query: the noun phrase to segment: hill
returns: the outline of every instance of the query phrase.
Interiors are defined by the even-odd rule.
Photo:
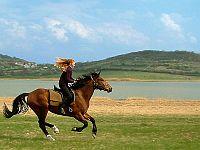
[[[79,70],[92,70],[96,69],[107,70],[130,71],[152,72],[155,73],[166,73],[183,75],[187,75],[200,76],[200,54],[197,54],[193,52],[181,51],[172,51],[168,52],[164,51],[157,51],[147,50],[145,51],[133,52],[109,58],[99,61],[83,63],[79,64],[77,68]]]
[[[18,58],[0,54],[0,77],[5,77],[22,78],[27,77],[31,78],[32,77],[49,76],[55,76],[55,74],[58,74],[58,69],[51,64],[37,64],[34,62],[29,62],[25,60]]]
[[[161,73],[168,74],[188,76],[193,76],[200,77],[200,54],[192,52],[182,51],[160,51],[147,50],[143,51],[133,52],[108,58],[103,60],[83,63],[79,62],[77,63],[75,71],[75,77],[81,74],[90,72],[96,70],[102,70],[107,77],[126,78],[124,77],[132,78],[132,76],[138,77],[140,78],[142,72],[142,76],[147,73],[154,76],[161,76]],[[0,77],[9,77],[24,78],[28,77],[29,78],[34,77],[32,78],[43,77],[57,77],[60,75],[60,71],[55,67],[51,64],[37,64],[33,62],[29,62],[25,60],[0,54]],[[162,77],[166,79],[166,76]]]

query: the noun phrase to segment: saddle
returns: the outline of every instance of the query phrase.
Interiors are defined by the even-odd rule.
[[[60,106],[63,102],[63,97],[62,90],[60,89],[54,85],[54,89],[53,90],[51,89],[49,90],[50,94],[50,105],[55,106]],[[74,96],[74,102],[75,100],[75,94]],[[74,95],[74,92],[73,93]]]
[[[50,97],[50,101],[49,102],[51,106],[58,106],[62,104],[62,100],[63,96],[62,93],[55,90],[49,89]]]

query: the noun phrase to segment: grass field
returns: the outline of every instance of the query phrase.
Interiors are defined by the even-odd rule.
[[[48,130],[57,141],[50,141],[46,140],[43,134],[40,130],[37,123],[37,117],[30,115],[19,115],[7,120],[1,116],[0,119],[0,149],[38,149],[69,149],[76,150],[83,149],[87,150],[94,149],[115,149],[126,150],[138,149],[151,150],[160,149],[158,150],[167,149],[171,150],[173,149],[190,150],[199,149],[200,145],[200,116],[188,115],[154,115],[150,116],[146,115],[129,115],[125,116],[115,115],[106,115],[104,116],[95,114],[97,115],[92,115],[96,118],[96,122],[98,129],[98,133],[96,139],[93,139],[91,132],[91,124],[81,133],[75,133],[69,130],[73,127],[82,125],[72,118],[51,115],[48,117],[48,121],[56,125],[60,130],[60,134],[54,135],[50,129]]]

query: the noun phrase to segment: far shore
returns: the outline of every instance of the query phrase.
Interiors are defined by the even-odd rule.
[[[107,98],[101,97],[95,97],[91,99],[90,103],[90,107],[88,111],[90,114],[105,115],[200,115],[200,99],[198,100],[171,100],[159,99],[151,100],[143,98],[132,98],[124,100],[115,100]],[[0,97],[0,103],[1,107],[5,102],[11,110],[13,99],[15,98],[11,97]],[[33,111],[29,110],[28,114],[33,114]],[[2,111],[2,106],[1,108],[0,106],[0,111]]]
[[[134,82],[200,82],[200,80],[176,80],[177,79],[173,80],[164,80],[150,79],[146,79],[142,80],[144,79],[127,78],[105,78],[105,80],[110,81],[116,81],[121,82],[125,81],[129,82],[127,81]],[[37,80],[52,81],[57,81],[60,79],[58,78],[0,78],[0,80]]]

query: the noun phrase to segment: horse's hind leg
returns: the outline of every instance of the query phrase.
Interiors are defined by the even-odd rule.
[[[40,109],[40,116],[38,116],[39,120],[38,122],[39,124],[40,129],[41,128],[45,135],[46,135],[47,139],[55,141],[55,140],[48,132],[46,128],[46,125],[48,125],[46,124],[51,125],[47,123],[45,121],[48,111],[48,109]]]
[[[83,116],[88,120],[91,121],[93,125],[92,132],[93,137],[95,138],[96,137],[97,129],[95,121],[95,119],[87,113]]]
[[[79,114],[73,117],[84,124],[82,127],[74,127],[73,126],[72,131],[80,132],[88,126],[88,122],[87,121],[82,114]]]
[[[54,126],[54,125],[47,122],[45,122],[45,126],[47,126],[51,128]]]
[[[54,132],[55,133],[59,133],[59,130],[55,125],[45,122],[45,126],[47,126],[51,128]]]
[[[35,110],[33,106],[32,105],[32,110],[35,112],[38,117],[39,121],[38,120],[39,126],[44,133],[46,135],[47,139],[51,140],[55,140],[56,139],[52,138],[51,134],[50,136],[46,128],[46,124],[47,126],[51,124],[46,123],[45,120],[48,112],[48,108],[42,107],[40,107],[36,109]]]
[[[39,118],[38,124],[39,122],[39,126],[46,136],[49,135],[48,131],[46,129],[45,125],[45,121],[41,118]]]

